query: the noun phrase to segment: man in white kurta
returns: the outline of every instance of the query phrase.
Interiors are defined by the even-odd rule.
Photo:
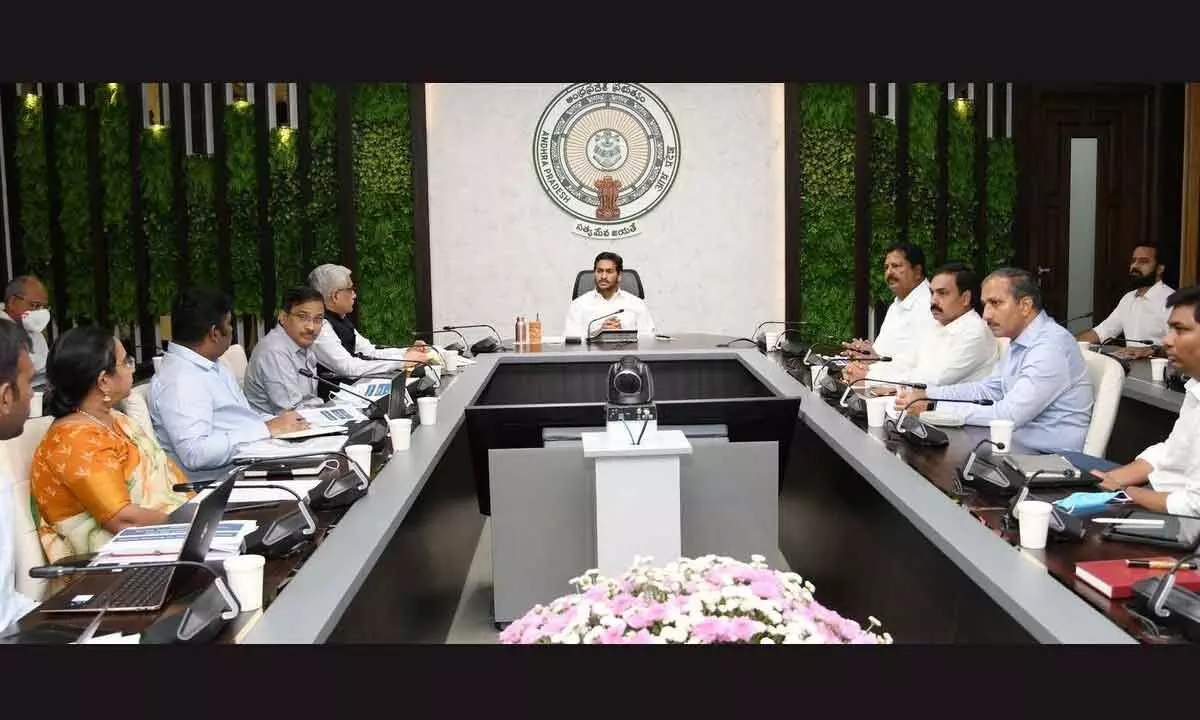
[[[1000,344],[974,307],[979,296],[978,277],[971,268],[961,263],[950,263],[936,270],[929,284],[931,289],[930,313],[935,322],[914,329],[919,333],[910,366],[895,362],[867,364],[853,362],[843,373],[843,378],[850,382],[857,382],[865,378],[931,385],[946,385],[982,379],[990,373],[1000,355]]]
[[[601,252],[594,261],[594,289],[575,298],[568,309],[564,332],[564,337],[585,338],[593,336],[602,330],[636,330],[639,336],[649,336],[654,334],[654,323],[644,299],[620,289],[620,281],[624,260],[614,252]],[[597,319],[618,312],[620,313],[601,319]]]

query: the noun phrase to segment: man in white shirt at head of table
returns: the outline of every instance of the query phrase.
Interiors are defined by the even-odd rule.
[[[1102,343],[1121,335],[1127,340],[1127,347],[1118,353],[1130,359],[1148,357],[1154,354],[1153,345],[1161,345],[1168,331],[1167,324],[1168,310],[1166,302],[1173,290],[1161,281],[1165,268],[1159,259],[1157,246],[1152,243],[1141,243],[1133,249],[1129,273],[1129,281],[1132,289],[1121,298],[1117,306],[1107,318],[1093,328],[1077,334],[1077,340],[1094,343]],[[1140,341],[1135,345],[1130,341]]]
[[[892,357],[892,368],[905,373],[916,364],[916,354],[920,339],[926,332],[937,324],[931,313],[931,288],[925,276],[925,262],[923,251],[915,245],[901,240],[885,250],[884,267],[885,281],[895,296],[874,343],[858,338],[843,346],[853,354],[871,357]]]
[[[936,269],[930,281],[932,296],[930,311],[937,324],[928,328],[918,344],[912,368],[892,367],[895,363],[869,363],[853,362],[842,372],[843,381],[852,384],[871,378],[888,381],[942,385],[978,380],[988,376],[1000,355],[1000,344],[976,309],[980,296],[979,278],[973,269],[964,263],[952,262]]]
[[[654,334],[654,324],[646,304],[642,299],[621,289],[620,285],[624,262],[619,254],[605,251],[596,256],[593,267],[595,288],[574,299],[570,304],[563,336],[585,339],[603,330],[636,330],[639,336],[649,336]],[[596,319],[621,310],[621,313],[601,320]]]
[[[1146,449],[1132,463],[1106,471],[1097,469],[1091,472],[1100,479],[1100,488],[1110,491],[1123,490],[1134,503],[1149,510],[1177,515],[1200,516],[1200,379],[1200,303],[1200,286],[1194,286],[1174,292],[1165,302],[1170,308],[1167,333],[1163,340],[1163,346],[1169,359],[1178,365],[1190,378],[1185,386],[1185,397],[1177,420],[1166,440]],[[1087,465],[1068,455],[1069,460],[1085,469]]]

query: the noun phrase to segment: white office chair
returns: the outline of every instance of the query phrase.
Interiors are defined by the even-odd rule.
[[[13,502],[15,549],[15,586],[18,591],[37,602],[46,598],[49,586],[46,580],[29,578],[29,568],[46,564],[45,554],[41,545],[34,520],[33,501],[30,488],[32,457],[55,418],[48,416],[27,420],[22,435],[0,443],[0,461],[3,465],[3,471],[11,478],[13,485]]]
[[[1097,457],[1104,457],[1115,421],[1121,398],[1125,377],[1124,369],[1118,360],[1097,352],[1087,351],[1083,354],[1094,390],[1094,402],[1092,415],[1082,452]]]
[[[219,359],[234,376],[239,385],[243,385],[246,372],[248,365],[248,361],[244,347],[239,344],[233,344],[229,348]]]

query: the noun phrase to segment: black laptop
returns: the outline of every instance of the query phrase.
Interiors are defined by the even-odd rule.
[[[38,611],[49,613],[93,612],[104,609],[108,612],[135,612],[160,610],[200,569],[192,567],[141,567],[133,566],[115,567],[111,572],[80,575],[68,586],[39,605]],[[176,559],[203,563],[216,533],[235,483],[228,479],[213,487],[209,494],[198,502],[179,555]]]

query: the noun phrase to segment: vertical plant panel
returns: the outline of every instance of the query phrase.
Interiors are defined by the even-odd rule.
[[[803,209],[802,248],[802,287],[804,314],[810,336],[849,337],[853,330],[854,272],[853,264],[855,235],[854,202],[854,90],[852,85],[807,84],[802,95],[801,148]]]
[[[21,234],[26,260],[25,273],[39,276],[53,295],[52,281],[50,274],[51,249],[50,244],[49,204],[42,105],[43,100],[35,95],[27,95],[19,100],[15,160],[18,168]]]
[[[314,83],[310,92],[310,114],[311,162],[310,175],[312,187],[312,198],[308,211],[314,234],[314,246],[313,265],[339,262],[341,253],[336,196],[336,144],[335,107],[336,95],[332,85]]]
[[[231,249],[235,315],[260,315],[262,306],[257,211],[257,177],[255,163],[255,147],[253,106],[249,102],[240,101],[235,103],[225,112],[225,131],[227,135],[228,196],[231,226]]]
[[[175,221],[173,209],[173,186],[170,156],[170,131],[162,126],[142,131],[141,186],[143,201],[143,224],[150,260],[149,311],[155,317],[168,314],[176,291],[178,248],[175,232]]]
[[[296,174],[297,163],[296,138],[289,128],[272,130],[270,138],[269,160],[271,189],[268,211],[274,242],[277,297],[276,304],[281,304],[284,290],[306,281],[307,269],[301,266],[299,187]]]
[[[412,213],[411,152],[407,88],[406,84],[360,84],[355,87],[353,100],[355,193],[360,323],[363,334],[375,341],[394,345],[410,343],[415,320],[415,295],[412,252],[413,240]]]
[[[63,233],[67,289],[67,316],[75,323],[96,318],[94,268],[90,260],[93,255],[90,231],[88,167],[86,131],[86,108],[79,106],[66,106],[58,109],[54,130],[57,168],[60,182],[61,210],[59,220]]]
[[[94,98],[100,117],[100,140],[101,182],[103,186],[103,221],[107,244],[107,264],[109,276],[109,304],[111,320],[115,323],[130,324],[137,320],[133,240],[129,221],[132,199],[128,110],[123,86],[111,83],[97,88]]]

